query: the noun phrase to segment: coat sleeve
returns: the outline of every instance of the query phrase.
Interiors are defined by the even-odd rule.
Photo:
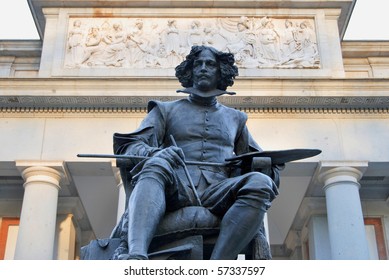
[[[162,132],[165,128],[164,123],[164,118],[162,112],[156,102],[149,102],[149,112],[146,116],[137,130],[131,133],[114,133],[113,138],[113,149],[115,154],[123,155],[148,156],[152,156],[157,151],[159,151],[160,141]],[[126,195],[126,207],[127,209],[129,198],[133,188],[133,176],[137,174],[141,169],[145,161],[146,160],[131,158],[133,159],[117,159],[116,164],[119,168]]]
[[[154,101],[154,106],[149,106],[150,110],[142,122],[140,126],[136,131],[129,133],[124,134],[122,133],[114,133],[113,138],[113,149],[115,154],[129,155],[144,156],[150,156],[157,151],[161,150],[160,149],[161,142],[164,136],[165,126],[163,113],[160,107]]]

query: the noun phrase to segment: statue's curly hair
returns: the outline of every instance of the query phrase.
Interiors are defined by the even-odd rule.
[[[206,46],[192,46],[190,53],[186,57],[185,61],[184,61],[175,68],[176,73],[175,74],[182,86],[186,88],[193,87],[193,79],[192,75],[193,65],[194,61],[203,50],[209,50],[214,54],[216,58],[219,63],[220,71],[220,78],[218,83],[217,88],[221,90],[226,90],[228,86],[232,86],[234,83],[234,79],[238,74],[238,68],[234,65],[235,63],[234,55],[230,53],[226,53],[219,51],[212,47]]]

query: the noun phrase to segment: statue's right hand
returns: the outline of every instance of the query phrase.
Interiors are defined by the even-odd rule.
[[[152,156],[154,157],[158,157],[166,160],[172,167],[185,166],[185,157],[183,152],[181,148],[173,146],[168,147],[157,152]]]

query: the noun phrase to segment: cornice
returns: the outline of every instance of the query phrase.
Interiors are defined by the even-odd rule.
[[[33,79],[3,78],[0,82],[0,108],[4,111],[11,110],[25,111],[36,110],[63,111],[82,110],[90,112],[105,110],[121,111],[144,110],[150,100],[172,101],[186,96],[175,92],[179,85],[175,79],[113,79],[109,78],[97,79],[69,79],[37,78]],[[239,79],[231,89],[237,92],[236,96],[224,96],[219,98],[220,103],[246,111],[263,112],[335,112],[339,113],[372,112],[386,112],[389,107],[389,79],[384,79]]]
[[[157,91],[165,94],[169,96],[176,95],[175,91],[181,87],[175,77],[149,77],[145,78],[139,77],[120,77],[76,78],[72,77],[62,78],[0,78],[0,96],[5,95],[29,95],[56,96],[80,95],[84,96],[101,95],[109,95],[127,96],[132,94],[137,95],[153,95]],[[237,96],[250,95],[262,95],[269,92],[273,95],[278,95],[281,90],[284,96],[339,96],[343,95],[348,96],[352,95],[357,96],[363,93],[370,96],[389,96],[389,79],[381,78],[366,78],[362,79],[336,78],[331,79],[323,78],[253,78],[237,77],[234,86],[227,89],[237,92]]]
[[[389,41],[343,41],[341,44],[342,50],[342,54],[344,58],[356,58],[379,57],[389,57]]]
[[[355,4],[354,0],[291,0],[287,1],[275,0],[205,0],[201,1],[183,0],[134,0],[130,1],[124,0],[113,0],[109,1],[103,0],[70,0],[66,1],[56,0],[28,0],[29,5],[41,39],[44,37],[45,23],[45,17],[43,11],[44,8],[95,8],[97,14],[101,8],[107,8],[111,9],[116,8],[120,9],[123,8],[233,8],[270,9],[277,9],[281,8],[286,9],[340,9],[341,13],[338,21],[340,37],[343,37],[351,12]]]
[[[25,57],[38,57],[40,58],[42,50],[42,42],[39,40],[0,40],[0,57],[2,56]]]

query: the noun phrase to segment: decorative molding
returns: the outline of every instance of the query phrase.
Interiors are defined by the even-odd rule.
[[[0,78],[0,108],[3,113],[21,112],[74,113],[82,112],[95,113],[107,113],[111,112],[124,113],[144,112],[149,100],[171,101],[186,96],[175,92],[179,85],[177,80],[173,78],[165,79],[146,79],[102,78],[98,79],[40,78]],[[221,103],[252,113],[305,114],[387,114],[389,107],[389,79],[243,79],[239,78],[232,89],[238,93],[235,97],[223,96],[219,98]]]
[[[389,57],[389,41],[342,41],[341,44],[342,50],[342,54],[344,58],[358,58],[379,57]]]
[[[151,7],[161,9],[161,8],[178,9],[189,8],[218,9],[216,8],[225,9],[250,8],[251,9],[272,9],[281,7],[285,9],[306,9],[308,4],[307,1],[295,0],[283,1],[281,5],[279,0],[242,0],[238,1],[222,0],[208,0],[198,1],[176,0],[160,0],[156,1],[144,0],[135,0],[129,1],[125,0],[105,1],[98,1],[88,0],[83,2],[83,7],[94,7],[97,14],[105,9],[114,10],[112,9],[139,8],[145,9]],[[53,0],[49,1],[43,0],[29,0],[33,15],[40,35],[43,38],[45,31],[46,24],[46,19],[42,10],[49,8],[80,8],[80,4],[78,0],[67,0],[69,1]],[[354,5],[354,0],[348,0],[340,1],[338,0],[313,0],[309,2],[309,8],[316,9],[335,9],[340,10],[340,14],[338,22],[339,32],[342,38],[350,15],[350,11]]]
[[[31,116],[32,113],[35,117],[39,116],[46,117],[54,117],[59,114],[73,115],[76,117],[82,117],[95,116],[96,114],[117,117],[119,115],[138,114],[143,115],[147,113],[146,108],[139,109],[132,108],[128,109],[100,108],[56,108],[58,109],[48,108],[44,109],[40,108],[14,108],[10,109],[4,108],[0,108],[0,113],[3,117],[19,115],[19,117],[26,116]],[[389,109],[319,109],[295,108],[291,109],[279,108],[271,108],[259,109],[243,108],[235,107],[251,116],[260,115],[265,115],[278,116],[283,115],[287,116],[294,115],[294,117],[306,115],[308,116],[313,115],[321,116],[346,115],[351,115],[355,116],[362,115],[365,117],[372,116],[370,117],[384,116],[388,119]]]
[[[39,57],[41,56],[42,46],[42,42],[39,40],[0,40],[0,46],[1,56],[27,57]]]
[[[324,114],[328,113],[345,114],[387,114],[389,111],[389,97],[372,97],[368,96],[360,97],[312,97],[270,96],[246,96],[238,97],[219,97],[219,101],[227,106],[236,108],[251,113],[259,113],[298,114]],[[146,112],[147,103],[151,100],[172,101],[183,97],[159,96],[81,96],[0,96],[0,112],[7,113],[17,112],[20,113],[37,112],[52,113],[60,113],[62,112],[71,113],[142,113]]]

